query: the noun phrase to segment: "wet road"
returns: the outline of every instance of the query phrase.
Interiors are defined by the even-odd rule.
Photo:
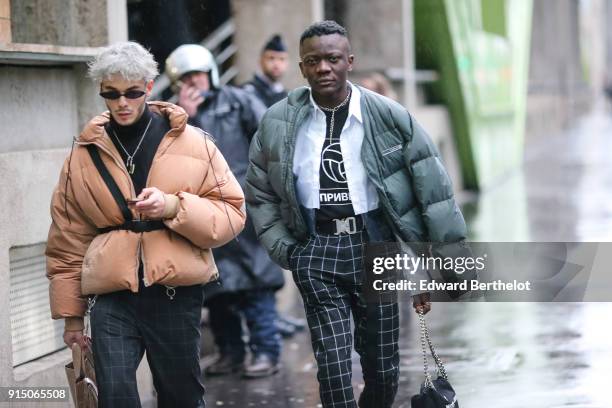
[[[437,303],[428,317],[432,338],[446,367],[462,408],[548,408],[563,407],[586,408],[612,408],[609,370],[612,365],[612,337],[606,325],[612,310],[611,303]],[[478,202],[466,204],[464,210],[470,229],[471,239],[479,241],[612,241],[612,162],[609,158],[612,147],[612,121],[609,114],[590,114],[566,132],[527,143],[524,167],[481,195]],[[272,377],[256,380],[243,380],[237,375],[205,379],[208,407],[319,407],[315,365],[307,333],[301,333],[285,343],[281,371]],[[408,303],[402,303],[401,380],[395,407],[410,407],[410,396],[416,392],[423,378],[421,353],[416,320]],[[361,375],[356,353],[353,361],[355,394],[359,395]],[[301,307],[297,299],[292,311],[300,313]]]
[[[603,324],[612,311],[612,305],[601,303],[582,304],[484,303],[463,303],[459,304],[436,304],[428,319],[431,334],[439,355],[444,362],[462,407],[531,408],[579,407],[584,408],[610,408],[612,403],[604,390],[608,389],[610,380],[609,369],[612,365],[612,350],[609,331]],[[316,379],[316,368],[306,333],[285,344],[282,370],[274,376],[257,380],[242,380],[238,374],[224,377],[205,378],[208,406],[249,407],[320,407]],[[411,313],[404,313],[400,346],[401,362],[400,384],[395,407],[410,407],[410,396],[416,392],[423,377],[421,352],[419,344],[417,324]],[[354,389],[360,391],[360,369],[356,354],[354,360]],[[405,312],[409,311],[408,304],[404,304]]]

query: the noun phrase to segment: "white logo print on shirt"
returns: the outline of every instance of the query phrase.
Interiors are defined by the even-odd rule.
[[[340,148],[340,143],[334,143],[327,146],[323,151],[321,156],[322,158],[322,168],[326,176],[334,182],[343,184],[347,183],[346,174],[343,158]]]

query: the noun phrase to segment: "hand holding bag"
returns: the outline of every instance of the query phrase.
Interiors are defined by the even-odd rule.
[[[421,332],[421,343],[423,355],[425,381],[421,384],[420,393],[415,395],[411,399],[411,408],[459,408],[459,404],[454,390],[449,382],[445,368],[437,354],[431,341],[423,313],[418,313]],[[437,379],[433,380],[429,372],[427,354],[427,349],[426,342],[438,369],[438,375]]]
[[[66,374],[70,388],[70,391],[76,408],[94,408],[98,406],[97,401],[97,390],[92,352],[88,349],[82,349],[76,342],[72,346],[73,361],[65,366]]]
[[[95,374],[93,354],[91,350],[91,345],[83,350],[78,343],[72,344],[72,355],[73,361],[65,366],[65,370],[72,398],[76,408],[97,408],[98,404],[98,393]],[[89,305],[86,314],[86,318],[88,318],[92,307],[95,302],[95,297],[89,301]],[[86,327],[85,331],[86,335],[88,331]]]

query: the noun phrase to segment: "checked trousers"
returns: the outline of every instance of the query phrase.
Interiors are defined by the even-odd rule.
[[[367,240],[367,233],[363,231],[354,234],[328,235],[312,235],[308,241],[295,247],[290,257],[290,265],[294,279],[303,299],[315,358],[317,362],[320,397],[323,407],[357,407],[351,382],[352,375],[351,354],[353,343],[350,320],[351,313],[354,321],[354,348],[360,356],[365,385],[360,400],[360,408],[382,408],[391,407],[398,387],[399,367],[398,339],[399,335],[399,309],[397,303],[377,301],[368,307],[361,288],[363,269],[362,256],[364,244]],[[375,335],[368,335],[368,324],[373,325],[369,331]]]
[[[203,300],[202,285],[177,287],[173,300],[168,297],[164,286],[156,285],[145,287],[141,284],[138,293],[122,291],[98,296],[91,312],[92,343],[99,394],[99,408],[136,408],[141,406],[137,386],[136,371],[145,351],[157,393],[157,408],[204,408],[204,390],[199,362],[200,340],[200,319]]]

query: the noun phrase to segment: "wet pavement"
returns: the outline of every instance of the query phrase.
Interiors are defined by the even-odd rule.
[[[534,241],[538,242],[555,241],[577,242],[590,241],[612,241],[612,164],[610,160],[612,149],[612,112],[598,110],[576,121],[570,129],[533,140],[527,136],[523,166],[483,192],[477,201],[464,204],[463,209],[470,231],[470,239],[476,241]]]
[[[432,338],[446,367],[462,408],[548,408],[563,407],[586,408],[611,408],[609,369],[612,365],[612,337],[606,326],[607,319],[612,313],[612,303],[476,303],[436,303],[428,318]],[[465,204],[463,208],[470,228],[471,239],[478,241],[612,241],[612,162],[608,157],[612,151],[612,114],[594,113],[577,122],[573,128],[550,137],[527,141],[524,166],[481,195],[477,202]],[[256,380],[242,380],[238,374],[204,379],[207,391],[206,398],[209,407],[318,407],[319,403],[315,364],[307,332],[302,332],[284,343],[282,367],[278,375]],[[401,379],[395,407],[410,407],[410,396],[416,393],[423,378],[421,353],[416,320],[408,302],[402,302]],[[361,375],[358,359],[354,353],[353,365],[355,394],[359,396]],[[297,293],[293,314],[302,313]]]
[[[547,304],[521,303],[448,303],[435,305],[435,309],[428,315],[428,325],[438,353],[444,362],[451,381],[459,397],[460,406],[470,408],[553,408],[558,407],[591,408],[610,408],[612,403],[607,392],[610,379],[609,368],[612,364],[612,352],[609,329],[602,324],[612,312],[612,305],[604,303],[576,304],[569,303]],[[204,379],[207,390],[206,400],[210,407],[320,407],[316,379],[316,368],[307,334],[299,334],[291,341],[285,342],[282,371],[271,377],[255,380],[242,380],[238,374]],[[395,407],[410,407],[410,398],[417,390],[423,378],[421,353],[416,320],[410,312],[409,304],[402,304],[404,309],[400,347],[400,384]],[[356,354],[353,359],[354,377],[353,382],[357,396],[361,389],[361,374]]]

